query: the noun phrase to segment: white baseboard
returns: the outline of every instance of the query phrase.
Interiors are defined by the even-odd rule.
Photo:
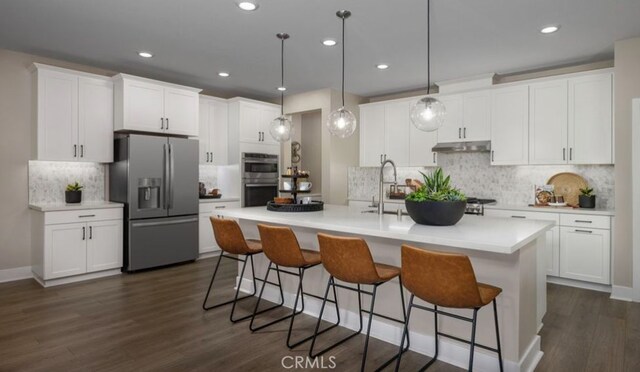
[[[441,337],[438,360],[466,369],[468,365],[469,350],[467,346]],[[504,370],[508,372],[530,372],[534,371],[543,354],[540,348],[540,337],[536,336],[527,349],[526,353],[517,363],[512,361],[504,360]],[[374,318],[370,336],[395,345],[400,345],[402,328],[401,324],[394,324]],[[427,356],[433,356],[435,336],[411,332],[411,350]],[[494,371],[498,369],[498,363],[497,354],[478,349],[474,356],[474,370],[481,371]],[[353,330],[357,330],[359,326],[358,313],[341,309],[340,314],[342,327]],[[319,314],[322,301],[311,297],[305,297],[305,309],[304,313],[317,318]],[[272,285],[265,287],[263,298],[272,302],[279,302],[279,291]],[[330,322],[336,322],[335,308],[328,302],[323,315],[323,320]],[[251,279],[243,278],[241,285],[241,291],[251,293],[253,286]],[[285,306],[292,309],[295,299],[295,294],[285,291]],[[368,322],[368,316],[364,315],[363,323],[363,332],[365,332]]]
[[[32,278],[33,276],[31,269],[31,266],[26,266],[22,267],[8,269],[0,270],[0,283],[26,279]]]
[[[555,284],[568,286],[585,289],[603,292],[609,293],[612,292],[612,286],[608,285],[587,282],[576,280],[551,276],[547,276],[547,282]]]
[[[221,253],[220,249],[215,251],[211,251],[200,253],[198,258],[196,259],[199,260],[214,257],[218,257]]]
[[[610,298],[615,300],[619,300],[633,302],[631,301],[639,302],[640,300],[632,287],[620,286],[613,285]]]
[[[44,287],[49,287],[66,284],[84,281],[88,280],[117,275],[121,275],[122,273],[120,268],[116,268],[118,269],[114,269],[91,273],[78,275],[74,276],[55,279],[46,280],[46,281],[34,274],[33,277],[38,283]]]

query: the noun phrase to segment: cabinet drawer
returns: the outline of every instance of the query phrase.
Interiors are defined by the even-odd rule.
[[[526,211],[509,210],[489,209],[485,209],[485,216],[492,217],[510,218],[552,221],[557,225],[559,224],[560,220],[559,215],[556,213],[534,212]]]
[[[199,214],[213,214],[216,210],[225,209],[240,208],[240,204],[239,200],[234,202],[217,202],[199,203]]]
[[[610,217],[608,216],[580,215],[582,214],[562,214],[560,220],[561,226],[580,227],[587,228],[610,229]]]
[[[123,219],[123,208],[108,208],[106,209],[91,209],[83,210],[63,211],[45,212],[45,225],[84,222],[88,222],[106,220]]]

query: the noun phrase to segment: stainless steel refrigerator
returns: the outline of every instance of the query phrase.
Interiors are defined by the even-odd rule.
[[[147,135],[129,134],[115,138],[114,161],[110,166],[110,201],[125,203],[124,246],[124,270],[133,271],[193,260],[198,257],[198,218],[199,200],[198,196],[199,152],[198,140]]]

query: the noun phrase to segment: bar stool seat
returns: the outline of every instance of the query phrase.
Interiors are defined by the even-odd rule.
[[[478,282],[478,287],[483,306],[487,305],[493,301],[502,291],[502,289],[488,284]]]
[[[235,220],[210,217],[211,224],[216,242],[220,248],[221,252],[216,264],[209,286],[202,305],[202,308],[206,311],[233,303],[230,315],[230,321],[234,323],[255,316],[253,313],[237,319],[233,317],[237,302],[255,296],[257,285],[256,281],[261,280],[256,278],[254,267],[253,256],[257,254],[263,253],[263,248],[260,240],[250,239],[245,239],[239,225]],[[240,285],[236,286],[234,299],[207,307],[207,302],[211,293],[215,278],[221,262],[223,258],[239,261],[243,263],[240,275],[241,279],[243,277],[248,261],[251,261],[251,267],[253,287],[252,293],[243,297],[239,297]],[[280,287],[281,302],[277,305],[262,311],[265,312],[276,308],[284,304],[284,296]],[[277,285],[281,287],[280,281]]]
[[[400,277],[401,272],[400,268],[390,265],[374,262],[368,246],[364,240],[359,238],[333,236],[320,233],[318,237],[323,266],[330,274],[319,316],[316,325],[316,329],[309,353],[310,357],[314,358],[334,348],[361,333],[363,328],[363,319],[362,312],[369,313],[369,318],[360,370],[364,372],[367,356],[368,346],[371,330],[373,315],[402,324],[406,324],[406,316],[402,281]],[[325,305],[328,300],[329,290],[332,286],[336,300],[336,287],[354,291],[358,294],[358,312],[360,323],[359,329],[351,334],[318,352],[314,353],[314,348]],[[402,306],[403,320],[396,319],[388,316],[379,314],[374,312],[377,291],[377,287],[397,277],[399,278],[400,300]],[[367,294],[371,296],[370,310],[362,310],[361,294]],[[375,370],[382,370],[399,356],[395,355]],[[362,290],[361,285],[373,285],[372,292]],[[355,284],[356,288],[336,283],[335,279],[351,284]],[[408,333],[407,336],[407,346],[403,351],[409,350]]]
[[[301,249],[302,256],[304,261],[305,261],[306,266],[313,266],[317,265],[321,263],[321,256],[319,252],[311,250],[305,249]]]

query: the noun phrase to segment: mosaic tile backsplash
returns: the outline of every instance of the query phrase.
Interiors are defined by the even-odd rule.
[[[42,161],[29,161],[29,204],[60,204],[64,203],[64,192],[67,184],[77,182],[84,186],[82,196],[83,202],[101,201],[105,200],[105,180],[106,166],[98,163],[54,162]]]
[[[501,204],[512,205],[525,205],[533,203],[534,186],[544,184],[553,175],[562,172],[571,172],[579,174],[594,188],[594,192],[597,196],[597,204],[598,208],[614,209],[614,165],[571,165],[535,166],[491,166],[488,153],[470,153],[446,154],[440,153],[438,157],[438,163],[445,173],[451,175],[452,182],[467,195],[482,198],[494,198]],[[379,168],[369,167],[350,167],[348,171],[348,193],[349,199],[360,200],[371,200],[372,196],[378,197]],[[403,183],[406,178],[423,179],[418,171],[429,172],[435,168],[401,167],[397,169],[398,182]],[[385,180],[391,180],[393,176],[392,168],[388,165],[385,170]]]
[[[218,167],[214,165],[199,165],[199,182],[205,183],[205,188],[210,189],[218,187]]]

